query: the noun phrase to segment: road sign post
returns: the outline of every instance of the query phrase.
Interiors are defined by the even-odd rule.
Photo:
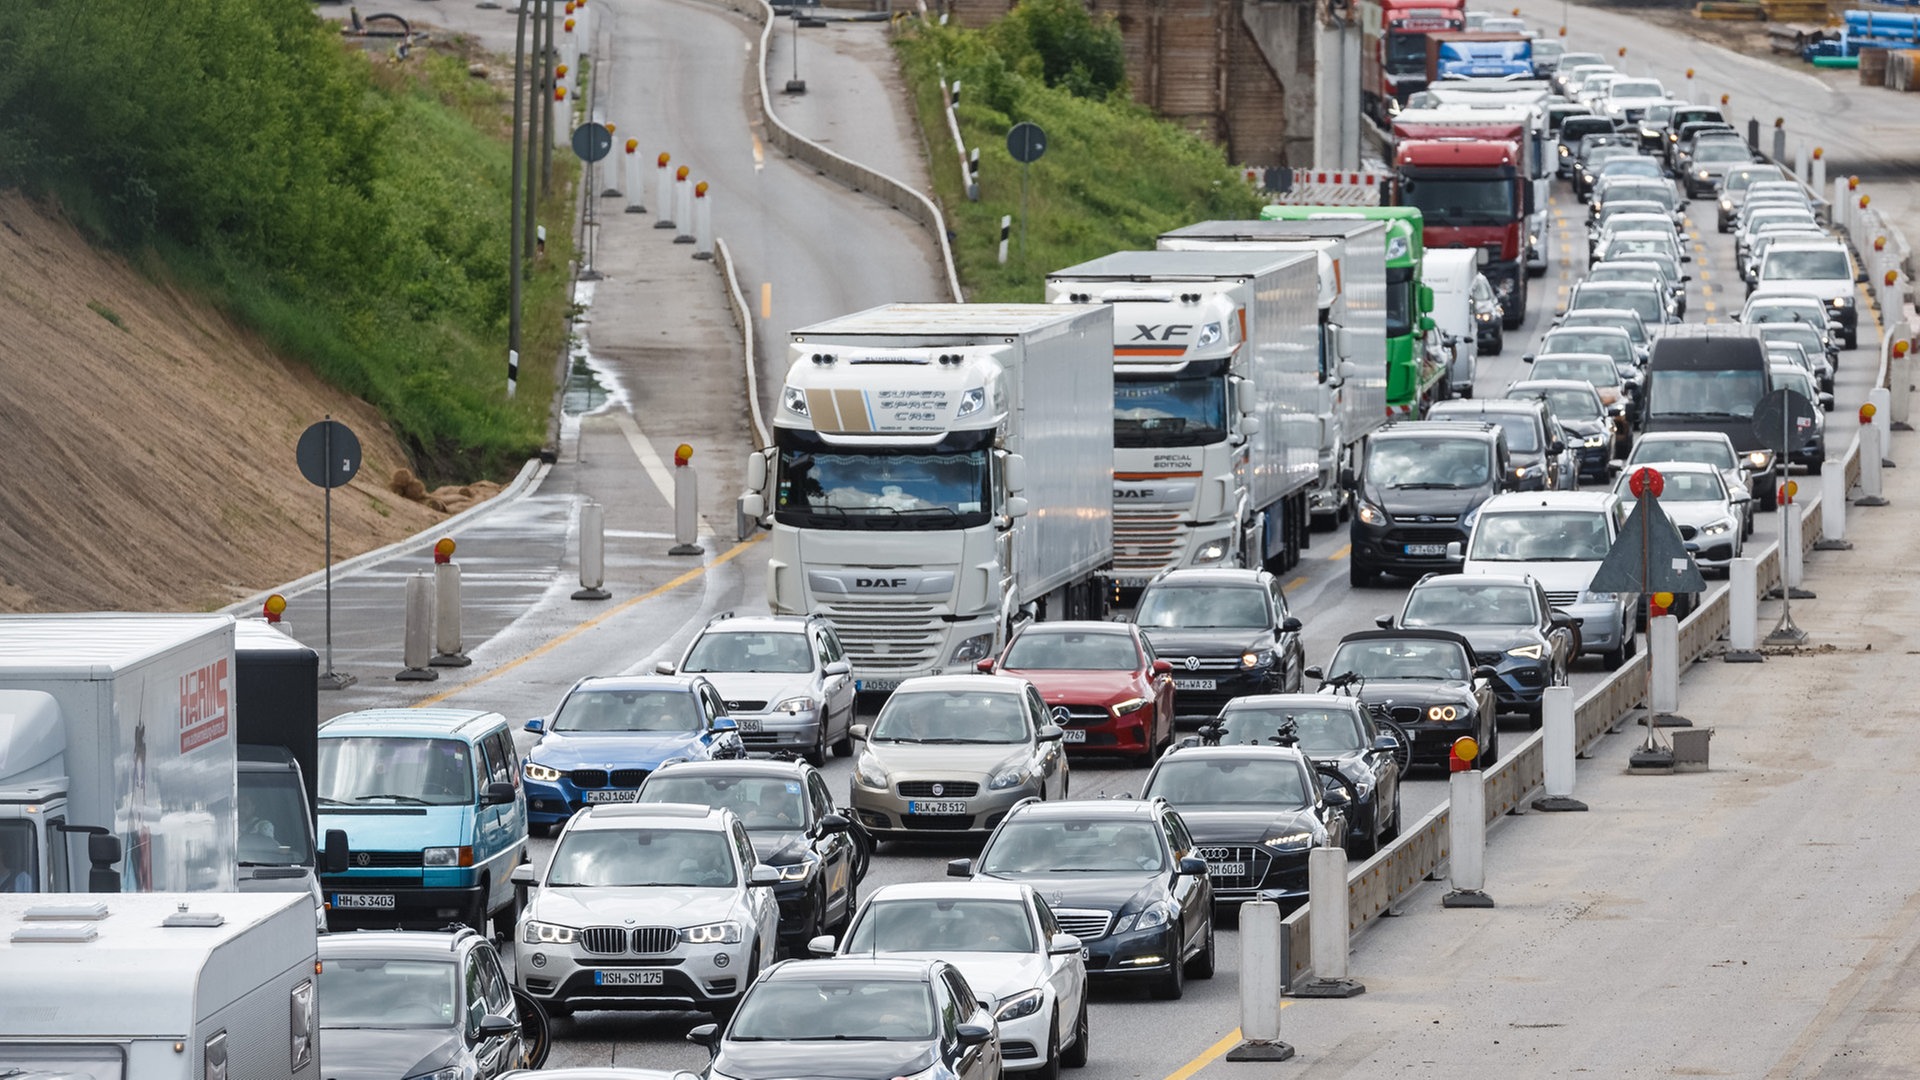
[[[574,129],[571,136],[571,147],[574,153],[589,169],[589,192],[593,187],[591,170],[611,152],[614,140],[613,132],[608,125],[589,121]],[[584,268],[579,280],[590,281],[602,280],[602,276],[594,266],[596,239],[595,200],[589,199],[586,204],[586,231],[587,250]]]
[[[354,675],[339,672],[334,669],[332,645],[331,540],[331,490],[344,485],[356,475],[362,460],[361,446],[354,432],[344,424],[334,421],[329,416],[305,429],[296,446],[296,462],[302,474],[310,483],[323,488],[325,509],[325,585],[325,669],[319,677],[319,689],[340,690],[358,681]]]
[[[1038,125],[1027,121],[1023,121],[1010,128],[1007,137],[1007,147],[1011,156],[1022,164],[1021,205],[1021,218],[1019,244],[1019,257],[1024,267],[1026,258],[1025,241],[1027,233],[1028,199],[1030,165],[1042,157],[1047,149],[1047,135]]]

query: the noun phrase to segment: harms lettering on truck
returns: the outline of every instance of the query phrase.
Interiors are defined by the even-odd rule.
[[[179,727],[181,752],[185,753],[218,740],[226,735],[229,727],[231,692],[230,661],[223,657],[179,678]]]

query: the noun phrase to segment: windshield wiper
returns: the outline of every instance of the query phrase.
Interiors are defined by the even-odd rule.
[[[408,795],[383,793],[358,796],[355,801],[360,802],[376,799],[383,799],[392,800],[410,805],[435,805],[427,800]]]
[[[352,802],[348,800],[343,800],[325,796],[321,796],[318,801],[320,805],[328,805],[345,806],[352,805]]]
[[[1670,411],[1656,410],[1651,414],[1657,419],[1699,419],[1712,420],[1741,419],[1745,418],[1738,414],[1721,411]]]
[[[1391,490],[1458,490],[1464,485],[1434,482],[1418,482],[1416,483],[1390,484],[1385,486]]]

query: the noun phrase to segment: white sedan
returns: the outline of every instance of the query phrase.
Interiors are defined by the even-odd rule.
[[[1663,488],[1657,499],[1661,508],[1678,529],[1683,540],[1697,546],[1693,558],[1702,569],[1725,573],[1742,550],[1744,508],[1731,496],[1721,471],[1705,463],[1668,462],[1653,466],[1663,477]],[[1614,491],[1624,501],[1635,500],[1629,488],[1634,468],[1623,469]]]

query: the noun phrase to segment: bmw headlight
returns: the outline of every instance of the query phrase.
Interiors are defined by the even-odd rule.
[[[1005,999],[995,1008],[994,1017],[997,1021],[1007,1021],[1019,1019],[1036,1014],[1045,1004],[1045,988],[1032,988],[1020,992]]]
[[[1546,649],[1543,645],[1535,643],[1506,650],[1508,656],[1534,660],[1540,660],[1543,656]]]
[[[1122,716],[1130,715],[1146,707],[1151,703],[1147,698],[1135,697],[1110,706],[1115,715]]]
[[[889,775],[883,766],[875,756],[869,753],[862,753],[856,761],[854,772],[855,782],[861,786],[877,789],[885,789],[889,782]]]
[[[1723,518],[1710,523],[1700,529],[1701,534],[1710,536],[1721,535],[1729,532],[1735,527],[1732,520]]]
[[[1200,330],[1195,340],[1195,347],[1205,347],[1218,343],[1223,337],[1222,323],[1216,321],[1204,325]]]
[[[405,1080],[464,1080],[461,1067],[447,1067],[430,1072],[413,1074],[405,1078]]]
[[[1429,707],[1426,711],[1426,718],[1433,722],[1452,722],[1462,717],[1463,709],[1453,705],[1437,705]]]
[[[1619,598],[1619,594],[1615,592],[1595,592],[1587,591],[1582,593],[1580,599],[1581,603],[1608,604],[1616,602]]]
[[[526,779],[539,782],[557,782],[563,775],[564,771],[529,760],[524,763],[523,771]]]
[[[1192,562],[1196,565],[1213,563],[1221,560],[1229,553],[1230,545],[1226,539],[1222,538],[1209,541],[1201,546],[1195,551]]]
[[[783,396],[783,405],[789,411],[801,416],[809,416],[809,409],[805,389],[790,386],[785,388]]]
[[[739,943],[742,939],[741,927],[737,923],[730,921],[722,921],[680,929],[681,939],[690,944],[730,944]]]
[[[817,865],[815,861],[809,859],[795,863],[776,867],[780,880],[784,882],[802,882],[808,880],[812,877]]]
[[[1274,658],[1272,650],[1262,649],[1260,650],[1250,650],[1243,653],[1240,659],[1240,664],[1243,669],[1252,669],[1270,664]]]
[[[986,392],[984,387],[972,387],[963,392],[955,414],[956,418],[968,416],[981,410],[985,406]]]
[[[1357,513],[1361,521],[1368,525],[1378,526],[1387,524],[1389,520],[1388,515],[1380,508],[1369,503],[1361,502],[1358,507]]]
[[[522,943],[533,945],[545,944],[558,945],[572,944],[578,934],[575,928],[557,924],[528,920],[521,925]]]
[[[784,699],[773,706],[773,711],[794,715],[814,711],[819,707],[812,697],[803,695]]]
[[[1005,790],[1029,783],[1033,778],[1033,770],[1023,761],[1004,766],[991,777],[988,786],[990,790]]]
[[[994,637],[992,631],[969,637],[958,644],[953,651],[950,658],[950,664],[960,666],[969,666],[987,657],[992,649]]]
[[[1312,833],[1305,831],[1296,831],[1268,837],[1262,841],[1263,845],[1277,849],[1298,849],[1311,846],[1313,839]]]

